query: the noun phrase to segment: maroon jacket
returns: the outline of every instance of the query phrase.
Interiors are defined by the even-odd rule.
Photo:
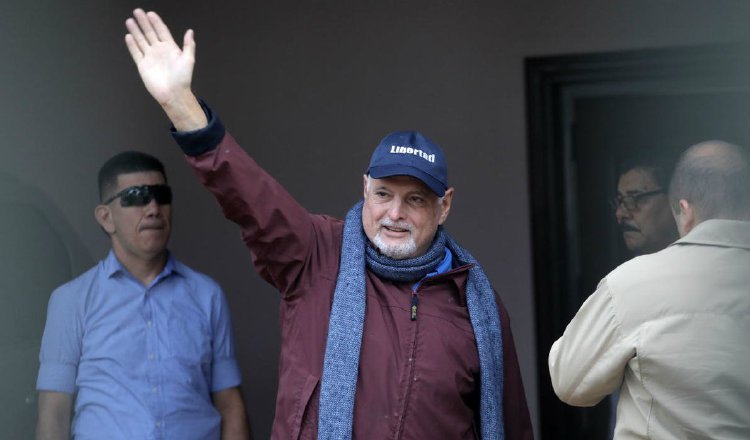
[[[329,316],[337,277],[342,242],[343,222],[326,216],[310,214],[274,179],[256,164],[213,117],[206,133],[176,136],[186,152],[196,154],[187,144],[209,143],[200,149],[217,148],[187,157],[202,182],[217,198],[226,217],[241,226],[244,241],[252,252],[254,264],[261,276],[281,292],[281,344],[278,391],[272,437],[276,439],[313,439],[317,437],[319,393]],[[478,439],[479,359],[464,292],[469,266],[462,266],[425,281],[419,289],[419,307],[417,320],[410,320],[411,285],[380,279],[370,271],[366,273],[366,311],[354,410],[353,435],[356,439]],[[505,431],[508,439],[532,439],[532,431],[507,312],[498,297],[504,347],[504,407]]]

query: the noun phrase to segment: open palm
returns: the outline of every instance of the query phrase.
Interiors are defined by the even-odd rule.
[[[147,90],[161,105],[167,104],[181,93],[190,92],[193,69],[195,61],[195,44],[192,31],[188,30],[185,34],[182,49],[176,44],[169,30],[158,15],[154,12],[145,13],[142,9],[135,9],[134,16],[126,21],[126,26],[129,32],[125,38],[126,44]]]

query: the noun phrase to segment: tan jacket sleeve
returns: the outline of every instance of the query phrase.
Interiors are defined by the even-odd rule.
[[[617,318],[614,301],[605,277],[600,283],[596,290],[585,302],[567,327],[563,335],[552,346],[548,360],[552,384],[556,394],[562,401],[575,406],[593,406],[620,387],[627,363],[635,356],[635,335],[625,335]]]

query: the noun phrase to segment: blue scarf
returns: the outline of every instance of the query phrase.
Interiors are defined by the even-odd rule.
[[[443,258],[446,246],[461,264],[474,264],[469,271],[466,290],[467,307],[476,339],[480,363],[480,431],[482,440],[501,440],[505,438],[503,415],[503,346],[500,321],[493,290],[488,279],[476,260],[440,227],[428,252],[414,259],[396,260],[383,256],[369,246],[362,227],[362,200],[348,212],[345,220],[340,265],[329,323],[321,386],[318,428],[318,440],[343,440],[352,438],[353,413],[366,301],[365,292],[366,287],[365,272],[366,265],[380,277],[399,282],[417,281],[435,269]]]

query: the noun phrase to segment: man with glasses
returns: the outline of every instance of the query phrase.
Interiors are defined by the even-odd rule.
[[[219,286],[212,280],[175,260],[166,248],[171,229],[172,195],[162,163],[152,156],[138,152],[125,152],[114,156],[101,167],[98,178],[101,203],[95,209],[96,220],[110,239],[112,248],[107,257],[87,272],[55,290],[50,299],[40,353],[40,366],[37,384],[39,395],[37,439],[98,438],[129,440],[151,438],[176,439],[248,439],[249,433],[243,401],[239,390],[240,376],[235,356],[232,330],[227,303]],[[74,415],[71,427],[71,409]]]
[[[666,191],[670,176],[671,165],[662,160],[651,157],[643,156],[624,163],[618,180],[616,197],[611,200],[616,219],[622,231],[624,243],[633,256],[651,253],[661,250],[678,238],[676,226],[669,205]]]
[[[621,163],[617,187],[617,195],[610,200],[617,222],[622,232],[623,242],[632,256],[644,255],[662,250],[678,238],[676,226],[668,201],[667,192],[673,161],[669,154],[652,153],[639,154]],[[609,414],[609,421],[607,429],[607,438],[613,438],[619,392],[615,392],[608,398]]]
[[[608,274],[582,306],[550,351],[549,368],[553,387],[560,400],[575,406],[592,406],[616,390],[621,390],[614,438],[693,439],[750,439],[750,346],[747,342],[750,326],[750,158],[747,149],[716,140],[691,146],[679,159],[669,187],[669,201],[681,238],[661,251],[630,260]]]

